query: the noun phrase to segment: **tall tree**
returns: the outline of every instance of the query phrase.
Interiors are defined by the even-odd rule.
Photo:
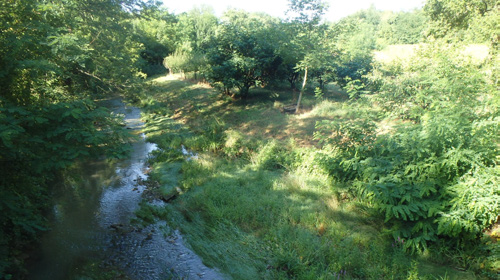
[[[168,11],[157,6],[151,6],[141,11],[140,16],[132,20],[133,34],[136,38],[136,40],[142,44],[140,52],[140,70],[148,76],[165,73],[166,70],[163,66],[163,58],[175,51],[176,44],[179,40],[177,32],[177,24],[178,18],[174,15],[169,13]]]
[[[215,33],[216,27],[218,23],[218,20],[212,8],[208,6],[202,6],[200,7],[196,7],[186,13],[180,15],[179,17],[178,30],[180,39],[177,43],[179,44],[178,48],[181,47],[185,49],[188,47],[192,50],[198,52],[202,50],[203,46]],[[188,46],[184,46],[187,42]]]
[[[381,22],[377,36],[383,40],[385,44],[417,44],[424,38],[423,34],[427,18],[422,10],[416,10],[409,12],[401,12],[392,14],[386,19]]]
[[[372,62],[373,52],[377,45],[376,36],[381,20],[381,14],[373,6],[366,10],[362,10],[339,21],[331,25],[330,28],[334,34],[334,42],[335,48],[339,54],[337,58],[336,81],[340,86],[346,86],[350,81],[363,80],[363,76],[370,71]]]
[[[198,8],[194,8],[188,12],[180,15],[177,26],[177,30],[179,39],[176,43],[176,48],[175,52],[166,57],[164,61],[165,66],[171,71],[194,72],[196,80],[197,73],[206,67],[205,46],[215,34],[218,24],[218,20],[212,8],[208,6],[202,6]]]
[[[319,27],[321,22],[321,18],[327,9],[327,4],[320,0],[290,0],[288,12],[289,20],[297,31],[294,38],[295,44],[300,50],[301,56],[296,69],[300,71],[304,71],[304,75],[302,81],[302,85],[296,107],[296,112],[299,112],[301,100],[307,83],[309,69],[315,64],[320,61],[317,56],[318,52],[319,42],[321,29]]]
[[[425,13],[430,17],[431,21],[428,30],[429,35],[439,38],[445,36],[454,30],[464,30],[468,29],[473,20],[476,18],[485,16],[491,12],[498,14],[498,8],[499,4],[497,0],[428,0],[424,8]]]

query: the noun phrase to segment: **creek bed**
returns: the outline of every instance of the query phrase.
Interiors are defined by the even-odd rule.
[[[113,162],[98,160],[80,163],[71,177],[76,179],[57,188],[54,194],[55,205],[51,217],[51,229],[42,236],[39,250],[29,265],[29,279],[39,280],[48,279],[86,279],[89,262],[99,266],[96,270],[119,269],[121,279],[224,279],[222,274],[205,266],[199,257],[186,247],[182,237],[178,231],[172,229],[167,236],[163,229],[169,225],[159,223],[140,229],[129,224],[139,206],[145,186],[140,183],[147,178],[147,170],[146,161],[149,153],[155,149],[157,145],[147,142],[141,131],[144,125],[140,119],[140,109],[133,107],[127,107],[119,98],[106,100],[106,106],[116,113],[124,115],[127,128],[140,135],[133,144],[131,155],[128,159]]]

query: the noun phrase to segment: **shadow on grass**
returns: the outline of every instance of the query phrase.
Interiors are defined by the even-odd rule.
[[[186,234],[192,245],[208,265],[216,266],[237,279],[274,279],[287,278],[308,279],[331,278],[343,273],[344,279],[358,278],[367,279],[382,279],[388,275],[405,275],[410,262],[405,258],[394,258],[392,252],[387,253],[387,241],[379,237],[379,230],[373,226],[373,219],[360,212],[353,211],[353,205],[345,205],[339,202],[325,182],[320,178],[308,177],[276,171],[261,170],[250,164],[244,164],[236,168],[232,162],[213,158],[202,158],[197,161],[185,162],[182,168],[182,178],[181,185],[186,193],[167,207],[170,211],[162,218],[170,220]],[[398,265],[394,269],[394,262]]]
[[[174,218],[173,224],[181,229],[188,237],[193,248],[201,255],[207,264],[218,267],[236,279],[333,279],[341,275],[341,279],[407,279],[410,273],[419,274],[418,267],[412,268],[412,259],[400,248],[391,246],[391,240],[381,233],[381,219],[374,217],[366,205],[362,208],[352,202],[341,202],[333,193],[334,186],[328,186],[323,180],[312,175],[304,179],[306,175],[259,169],[249,163],[236,167],[232,162],[213,158],[202,158],[196,162],[187,162],[183,164],[181,186],[186,190],[185,194],[168,206],[169,212],[164,218],[168,220]],[[465,274],[447,272],[450,279],[470,279]],[[433,270],[436,276],[443,272],[442,268]],[[423,265],[427,272],[433,265]]]
[[[280,112],[281,104],[293,101],[293,95],[287,90],[281,92],[262,89],[254,90],[254,94],[246,100],[233,100],[216,92],[204,85],[192,84],[185,81],[173,80],[154,82],[151,91],[147,93],[149,99],[155,100],[156,104],[161,104],[170,109],[169,115],[175,120],[188,126],[192,130],[201,130],[207,126],[207,121],[214,120],[222,122],[228,127],[238,127],[241,132],[253,138],[266,139],[277,139],[282,140],[293,138],[305,145],[312,145],[316,142],[312,137],[316,121],[324,119],[324,116],[314,116],[306,118],[296,115],[284,114]],[[147,108],[155,106],[146,106],[146,112],[155,112]],[[310,104],[315,101],[311,100]]]

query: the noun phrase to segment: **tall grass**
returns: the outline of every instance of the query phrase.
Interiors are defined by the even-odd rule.
[[[205,88],[178,81],[163,81],[150,94],[150,99],[167,104],[168,112],[165,117],[150,105],[144,107],[148,139],[160,144],[163,158],[157,157],[152,159],[153,169],[150,178],[166,189],[174,185],[183,190],[178,198],[165,206],[142,206],[158,218],[167,220],[171,226],[181,230],[192,247],[208,265],[217,267],[233,279],[419,279],[434,279],[432,275],[450,275],[452,279],[474,279],[469,275],[426,263],[405,253],[402,246],[385,233],[383,219],[370,205],[356,198],[345,183],[332,177],[324,162],[334,160],[330,154],[314,147],[314,142],[301,142],[299,137],[312,131],[308,129],[308,121],[313,125],[321,118],[360,118],[362,110],[348,110],[344,104],[324,101],[307,113],[300,115],[286,115],[273,108],[274,101],[239,104],[232,104]],[[197,152],[199,157],[195,160],[182,159],[175,151],[182,144]],[[295,132],[295,137],[283,135],[291,131]],[[429,274],[428,266],[438,271]]]

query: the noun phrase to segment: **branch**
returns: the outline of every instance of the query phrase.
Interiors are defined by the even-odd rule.
[[[97,76],[95,76],[95,75],[84,71],[80,69],[77,69],[77,71],[83,74],[96,79],[102,82],[103,83],[105,83],[102,79]]]
[[[101,34],[102,30],[100,30],[94,39],[88,44],[89,46],[95,41],[96,41],[100,34]]]

